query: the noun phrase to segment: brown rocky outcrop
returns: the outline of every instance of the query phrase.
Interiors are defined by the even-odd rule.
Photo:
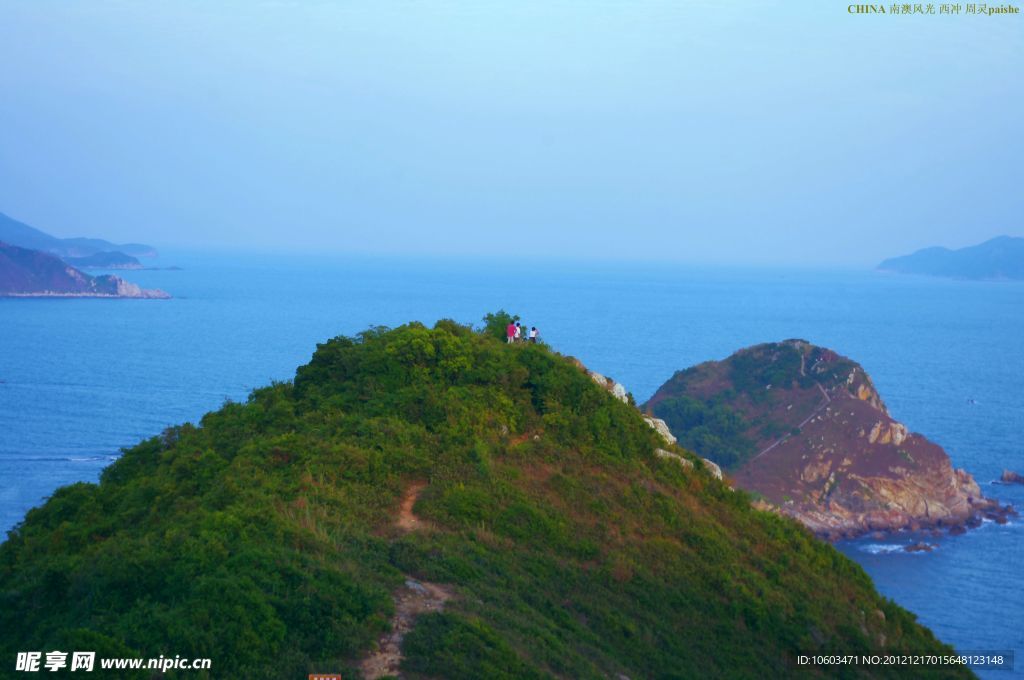
[[[880,531],[963,527],[977,525],[985,517],[1003,521],[1012,510],[984,497],[970,473],[954,469],[944,449],[893,419],[866,372],[858,364],[833,352],[798,339],[748,348],[721,362],[709,362],[678,373],[660,388],[644,408],[664,420],[683,446],[723,463],[735,483],[808,526],[816,534],[833,539]]]
[[[1024,484],[1024,475],[1010,470],[1004,470],[1000,478],[1000,481],[1007,484]]]
[[[930,552],[937,548],[937,544],[931,544],[923,542],[918,542],[913,544],[909,545],[904,548],[904,552]]]

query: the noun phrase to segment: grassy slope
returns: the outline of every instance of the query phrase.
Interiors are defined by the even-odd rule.
[[[350,667],[387,626],[393,590],[409,575],[452,584],[458,596],[445,613],[424,616],[406,640],[406,675],[460,678],[545,677],[771,677],[795,672],[790,663],[797,652],[878,650],[947,651],[908,613],[880,597],[861,568],[790,521],[749,509],[749,499],[705,475],[651,455],[660,442],[632,407],[615,400],[565,359],[540,346],[511,346],[448,321],[430,329],[416,324],[326,342],[291,383],[256,390],[246,404],[233,404],[136,446],[104,472],[100,485],[78,484],[60,489],[0,546],[0,652],[4,670],[16,650],[95,649],[102,654],[181,655],[213,658],[213,677],[282,678]],[[436,528],[403,536],[391,527],[402,490],[413,480],[430,481],[415,510]]]
[[[789,343],[767,343],[738,351],[721,362],[707,362],[678,372],[660,388],[644,408],[665,421],[682,445],[717,463],[727,470],[738,470],[763,447],[782,436],[791,433],[802,418],[815,409],[821,400],[816,383],[829,390],[844,382],[849,372],[857,368],[856,364],[823,348],[810,346],[800,351]],[[830,356],[827,370],[801,372],[801,351],[806,352],[805,365],[812,368],[824,353]],[[787,405],[797,405],[795,410],[787,411]]]

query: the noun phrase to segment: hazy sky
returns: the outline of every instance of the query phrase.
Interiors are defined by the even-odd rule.
[[[1001,233],[1024,234],[1024,17],[854,16],[834,0],[663,2],[635,0],[283,1],[0,0],[0,211],[60,236],[87,235],[168,245],[384,253],[435,253],[863,265],[927,245],[964,246]]]

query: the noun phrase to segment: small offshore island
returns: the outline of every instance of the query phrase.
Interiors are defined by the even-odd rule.
[[[707,362],[677,373],[657,391],[644,408],[665,421],[684,446],[721,464],[736,484],[758,497],[763,507],[796,518],[821,537],[834,540],[876,532],[949,530],[952,534],[980,525],[985,518],[1002,523],[1016,511],[984,496],[970,473],[954,467],[943,448],[893,419],[864,369],[852,360],[802,340],[789,340],[743,349],[724,360]]]

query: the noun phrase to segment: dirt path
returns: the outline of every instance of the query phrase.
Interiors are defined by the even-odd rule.
[[[425,524],[414,514],[413,509],[419,495],[426,486],[426,482],[415,482],[407,488],[401,502],[398,516],[395,523],[396,526],[406,532],[413,531]]]
[[[805,419],[798,424],[796,429],[801,429],[813,418],[821,412],[824,408],[830,404],[831,399],[824,388],[818,382],[816,385],[821,392],[824,399]],[[786,434],[761,451],[750,460],[756,460],[787,440],[792,436],[790,434]]]
[[[442,585],[419,581],[407,576],[404,585],[394,594],[395,612],[391,619],[389,632],[380,638],[376,649],[360,663],[360,670],[365,680],[375,680],[387,676],[400,677],[399,669],[403,658],[401,647],[405,635],[412,629],[417,616],[424,613],[442,611],[446,602],[454,596],[451,589]],[[407,488],[401,501],[395,525],[404,532],[414,531],[429,525],[414,514],[413,509],[419,495],[426,486],[425,482],[415,482]]]
[[[385,676],[393,676],[400,677],[399,670],[403,658],[401,647],[404,637],[413,627],[415,618],[420,614],[443,610],[445,603],[453,597],[452,592],[444,586],[422,582],[408,578],[403,586],[395,595],[395,613],[390,622],[391,630],[379,640],[377,650],[360,663],[361,675],[367,680],[376,680]]]

